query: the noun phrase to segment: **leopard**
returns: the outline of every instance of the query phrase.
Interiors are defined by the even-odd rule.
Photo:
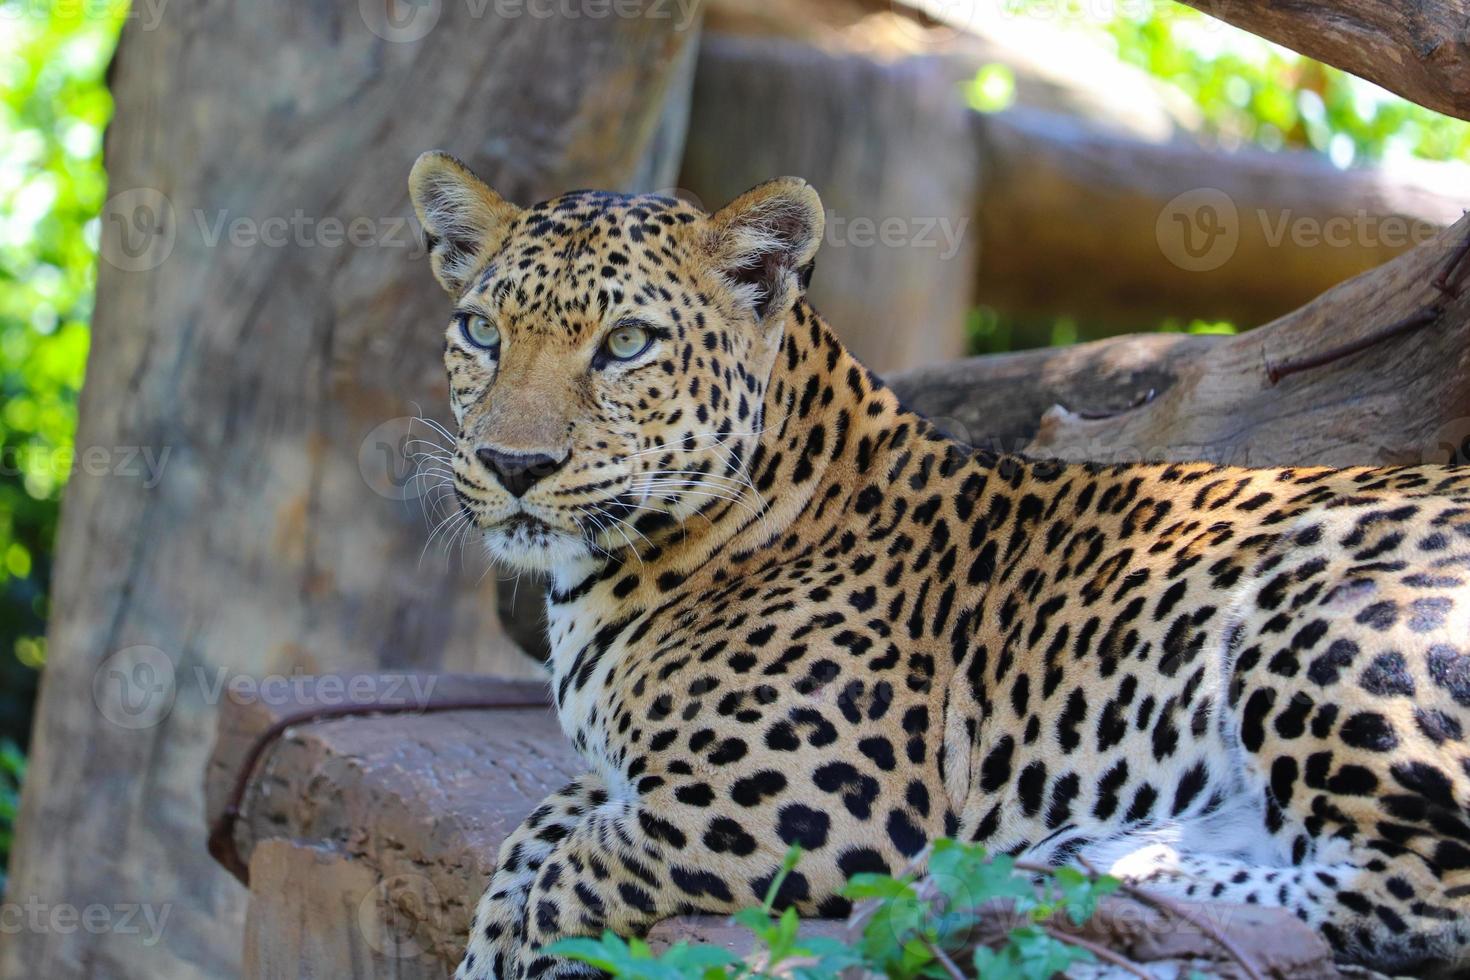
[[[503,842],[455,975],[461,980],[599,975],[550,948],[566,937],[639,936],[667,916],[732,913],[767,896],[807,917],[847,915],[846,883],[855,875],[914,873],[942,836],[1052,867],[1080,861],[1175,899],[1278,906],[1323,936],[1338,959],[1388,972],[1470,970],[1470,468],[1429,465],[1245,468],[1204,461],[1071,462],[975,447],[943,433],[855,358],[807,298],[826,215],[817,191],[798,177],[763,182],[712,213],[678,197],[577,190],[529,207],[508,202],[451,155],[432,151],[416,160],[408,185],[435,277],[454,302],[442,343],[455,433],[451,476],[460,514],[496,563],[546,576],[549,700],[587,772],[547,798]],[[795,871],[778,877],[793,844],[802,850]]]

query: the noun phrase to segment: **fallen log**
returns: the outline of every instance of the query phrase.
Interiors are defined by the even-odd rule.
[[[1082,119],[1021,109],[974,118],[985,178],[974,221],[981,243],[977,293],[983,302],[1008,311],[1070,314],[1087,320],[1138,325],[1169,317],[1226,320],[1245,327],[1281,316],[1345,279],[1374,268],[1428,240],[1464,213],[1470,169],[1456,163],[1398,168],[1339,170],[1319,154],[1248,149],[1227,153],[1182,141],[1152,143],[1126,137]]]

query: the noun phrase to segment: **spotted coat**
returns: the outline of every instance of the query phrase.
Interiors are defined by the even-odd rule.
[[[543,803],[506,842],[475,919],[459,978],[575,975],[580,968],[543,951],[561,936],[638,932],[674,913],[727,913],[760,900],[790,843],[805,850],[779,897],[809,915],[840,915],[848,876],[905,868],[940,834],[1059,864],[1080,855],[1169,894],[1284,906],[1322,933],[1342,957],[1389,970],[1470,966],[1470,651],[1470,472],[1436,467],[1235,469],[1199,463],[1087,466],[976,451],[941,434],[859,364],[803,297],[823,222],[815,192],[791,178],[760,186],[712,216],[671,199],[579,192],[524,210],[510,206],[447,156],[425,155],[410,180],[437,274],[457,303],[444,346],[458,435],[451,466],[462,515],[503,562],[549,572],[550,680],[562,724],[591,770]]]

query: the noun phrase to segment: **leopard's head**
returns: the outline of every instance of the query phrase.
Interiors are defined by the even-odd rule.
[[[669,197],[577,191],[523,210],[504,200],[455,159],[436,151],[419,157],[410,176],[410,194],[424,230],[434,274],[455,302],[443,345],[452,407],[458,428],[452,469],[455,494],[494,557],[514,567],[548,571],[574,567],[722,508],[758,507],[747,473],[756,438],[772,422],[762,410],[788,316],[799,298],[823,232],[824,214],[816,192],[801,179],[783,178],[760,185],[712,215]]]

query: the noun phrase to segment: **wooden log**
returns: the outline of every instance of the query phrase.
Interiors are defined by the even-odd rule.
[[[1392,171],[1336,168],[1318,154],[1243,150],[1229,154],[1185,142],[1154,143],[1126,137],[1084,120],[1051,113],[1018,110],[975,118],[985,177],[974,225],[982,243],[977,288],[980,301],[1008,311],[1070,314],[1086,320],[1145,325],[1165,318],[1226,320],[1244,328],[1282,316],[1345,279],[1374,268],[1424,242],[1460,217],[1469,201],[1470,169],[1460,164],[1423,165]]]
[[[696,26],[697,4],[647,3],[639,17],[499,17],[494,4],[303,2],[197,7],[125,29],[111,76],[117,111],[106,142],[112,198],[104,216],[97,308],[77,442],[79,452],[105,452],[119,465],[102,476],[85,467],[68,486],[58,544],[48,661],[10,877],[10,892],[53,905],[172,904],[164,942],[117,931],[24,931],[0,941],[0,976],[236,977],[246,893],[206,856],[199,777],[222,685],[235,678],[376,667],[535,672],[495,626],[493,578],[481,581],[483,566],[432,547],[412,484],[390,466],[419,410],[447,414],[439,338],[448,308],[418,248],[404,181],[416,153],[440,145],[461,155],[508,193],[528,201],[579,185],[649,190],[673,182]]]
[[[1133,409],[1102,418],[1086,418],[1060,405],[1045,412],[1030,452],[1073,460],[1205,459],[1236,465],[1349,465],[1463,461],[1470,442],[1470,290],[1455,295],[1441,291],[1433,282],[1470,237],[1470,215],[1433,241],[1371,272],[1339,285],[1299,310],[1252,332],[1214,340],[1188,361],[1177,361],[1176,381]],[[1411,322],[1428,308],[1440,314],[1417,327],[1301,373],[1289,373],[1291,363],[1323,358],[1390,325]]]
[[[1398,3],[1383,3],[1376,0],[1316,0],[1312,2],[1262,3],[1257,0],[1181,0],[1203,12],[1311,57],[1369,80],[1417,104],[1463,119],[1470,119],[1470,5],[1463,0],[1404,0]]]
[[[265,841],[254,852],[251,864],[252,889],[245,923],[241,980],[274,980],[351,977],[355,980],[445,980],[447,973],[439,959],[426,955],[414,931],[420,919],[405,916],[397,902],[428,910],[420,903],[433,901],[434,890],[424,877],[406,874],[383,877],[366,864],[352,859],[331,845],[309,845],[285,838]]]
[[[396,935],[415,935],[419,947],[412,958],[436,962],[441,973],[459,959],[474,903],[493,869],[500,842],[544,799],[586,768],[563,736],[549,707],[347,718],[308,723],[288,729],[257,763],[233,838],[250,870],[253,909],[258,895],[276,896],[276,875],[257,880],[258,846],[279,837],[333,848],[337,858],[389,885],[404,920]],[[343,700],[343,692],[358,688],[384,691],[391,682],[416,705],[494,695],[505,685],[481,675],[417,676],[417,688],[387,674],[305,678],[278,696],[229,698],[222,706],[206,779],[207,817],[212,824],[223,811],[252,744],[275,721]],[[311,933],[334,937],[341,903],[318,905],[315,899],[290,898],[297,908],[322,908],[326,917],[309,923],[301,943],[313,942]],[[355,869],[343,879],[342,890],[351,890],[362,878]],[[367,957],[373,936],[350,937]],[[293,954],[281,952],[261,962],[288,962]],[[282,908],[277,897],[269,898],[272,917]],[[317,956],[304,944],[297,952]]]

